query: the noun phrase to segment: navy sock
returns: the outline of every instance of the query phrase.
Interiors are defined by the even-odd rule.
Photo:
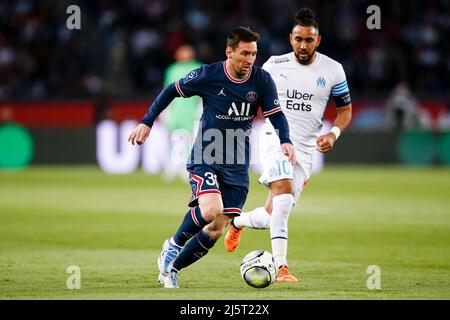
[[[178,271],[190,265],[198,260],[207,254],[210,249],[214,246],[217,240],[212,239],[203,231],[198,232],[196,236],[190,241],[187,244],[180,253],[176,259],[173,264],[174,269]]]
[[[204,219],[198,206],[188,211],[185,217],[173,238],[174,242],[179,246],[184,246],[187,241],[193,236],[201,230],[204,226],[208,224]]]

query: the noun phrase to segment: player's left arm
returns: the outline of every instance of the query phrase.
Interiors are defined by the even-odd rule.
[[[317,150],[323,153],[329,152],[333,147],[335,142],[339,137],[342,132],[344,132],[351,122],[352,114],[352,107],[350,94],[344,71],[340,64],[337,73],[337,77],[334,85],[331,90],[331,94],[335,102],[336,106],[337,115],[333,123],[333,126],[329,133],[319,136],[316,142],[317,144]]]
[[[349,104],[342,107],[336,108],[337,115],[333,123],[333,127],[331,131],[324,135],[319,136],[317,140],[317,148],[319,152],[325,153],[329,151],[333,148],[335,142],[340,135],[349,125],[351,121],[352,115],[352,106],[353,105]]]

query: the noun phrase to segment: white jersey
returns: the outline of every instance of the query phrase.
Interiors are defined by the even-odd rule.
[[[270,57],[268,61],[264,64],[262,68],[269,72],[276,84],[281,106],[289,124],[290,136],[295,149],[312,154],[316,149],[316,141],[322,126],[324,112],[327,105],[330,94],[335,97],[342,96],[350,102],[350,98],[345,73],[341,64],[325,55],[318,52],[313,63],[309,65],[303,65],[297,62],[295,55],[292,52],[284,55]]]

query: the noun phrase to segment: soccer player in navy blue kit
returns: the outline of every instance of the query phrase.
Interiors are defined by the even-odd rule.
[[[276,87],[270,75],[261,68],[254,66],[260,35],[245,27],[237,27],[230,31],[227,38],[226,60],[201,67],[192,71],[185,77],[168,86],[161,92],[138,125],[131,133],[128,140],[134,145],[144,143],[156,118],[169,104],[175,97],[189,97],[197,95],[203,98],[203,111],[197,136],[187,165],[193,195],[188,204],[190,208],[175,234],[164,242],[158,259],[159,281],[166,288],[178,288],[178,272],[206,255],[222,235],[231,218],[239,215],[247,197],[249,181],[248,170],[250,157],[249,138],[252,122],[261,106],[264,117],[268,117],[279,135],[281,148],[293,164],[297,160],[289,136],[288,124],[279,104]]]

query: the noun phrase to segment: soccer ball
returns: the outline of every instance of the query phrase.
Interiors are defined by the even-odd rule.
[[[256,250],[249,253],[244,257],[240,266],[240,272],[242,277],[247,284],[255,288],[264,288],[270,285],[275,279],[276,275],[273,257],[271,253],[263,250]]]

